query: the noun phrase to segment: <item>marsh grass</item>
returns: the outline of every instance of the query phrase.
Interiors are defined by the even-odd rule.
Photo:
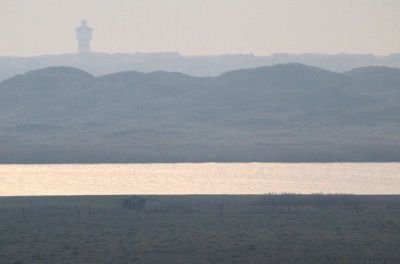
[[[270,194],[255,196],[145,196],[146,204],[139,216],[135,210],[121,209],[122,202],[130,196],[47,197],[0,197],[0,263],[400,263],[400,196],[308,195],[285,194],[277,195]]]

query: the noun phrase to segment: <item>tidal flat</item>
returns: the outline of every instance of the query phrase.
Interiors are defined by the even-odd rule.
[[[0,263],[400,263],[400,196],[306,195],[287,195],[239,195],[139,196],[56,196],[34,197],[0,197]],[[134,202],[139,199],[145,202],[138,208]]]

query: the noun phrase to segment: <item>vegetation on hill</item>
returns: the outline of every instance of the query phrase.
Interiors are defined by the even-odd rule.
[[[0,82],[0,162],[174,162],[231,161],[283,161],[287,162],[304,161],[400,161],[400,70],[382,67],[372,67],[356,69],[342,74],[300,64],[283,64],[273,66],[233,71],[214,77],[194,77],[178,73],[156,72],[151,73],[123,72],[97,77],[77,69],[65,67],[44,68]]]

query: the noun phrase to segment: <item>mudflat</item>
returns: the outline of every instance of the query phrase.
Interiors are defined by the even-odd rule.
[[[0,263],[400,263],[400,196],[301,195],[208,196],[204,195],[194,196],[100,196],[40,197],[0,197]]]

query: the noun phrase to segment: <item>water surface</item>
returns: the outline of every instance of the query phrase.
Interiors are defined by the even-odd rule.
[[[301,163],[290,164],[278,163],[204,163],[202,164],[94,164],[90,165],[80,164],[46,165],[0,165],[0,196],[53,195],[102,195],[125,194],[254,194],[277,193],[342,193],[365,194],[400,194],[400,163],[315,163],[311,164]]]

